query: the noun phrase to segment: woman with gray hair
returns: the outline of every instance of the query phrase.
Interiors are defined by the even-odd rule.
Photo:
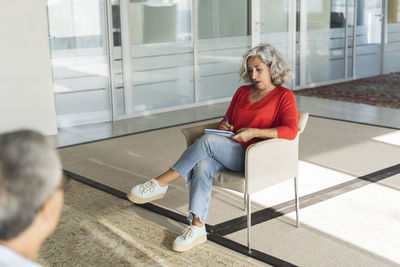
[[[203,134],[196,142],[186,149],[177,162],[168,170],[158,177],[145,183],[134,186],[128,194],[128,198],[134,203],[141,204],[164,197],[169,184],[183,175],[186,179],[186,183],[190,183],[189,208],[189,218],[191,225],[179,236],[174,240],[173,247],[174,251],[185,251],[207,240],[205,226],[211,192],[212,180],[215,174],[224,169],[239,172],[244,171],[244,165],[246,148],[252,144],[270,138],[294,139],[297,134],[297,112],[294,94],[281,85],[290,81],[292,74],[281,54],[270,44],[262,44],[249,50],[244,54],[239,72],[240,78],[248,84],[240,87],[236,92],[224,117],[220,122],[218,128],[220,130],[231,131],[235,134],[229,138],[214,134]]]

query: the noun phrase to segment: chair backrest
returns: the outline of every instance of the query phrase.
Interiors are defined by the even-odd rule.
[[[210,128],[212,129],[217,127],[218,126],[218,122],[214,122],[216,123],[211,123],[182,129],[182,131],[186,138],[187,143],[187,147],[189,147],[197,138],[201,136],[206,128]],[[298,110],[298,124],[299,134],[302,133],[305,128],[309,115],[309,113],[302,111]]]
[[[298,110],[298,127],[299,133],[302,133],[304,131],[309,115],[309,113],[307,112],[302,111]]]
[[[214,122],[216,123],[210,123],[202,125],[186,128],[182,129],[182,131],[186,139],[187,143],[187,147],[188,147],[195,142],[195,140],[201,136],[204,132],[204,129],[211,128],[209,129],[214,129],[218,127],[219,122]]]

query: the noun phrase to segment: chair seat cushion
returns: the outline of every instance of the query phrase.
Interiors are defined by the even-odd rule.
[[[245,178],[244,173],[240,172],[227,171],[225,170],[226,171],[221,171],[216,174],[213,179],[213,185],[229,189],[243,193],[245,192]]]

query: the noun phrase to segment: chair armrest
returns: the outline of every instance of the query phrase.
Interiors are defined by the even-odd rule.
[[[307,112],[302,111],[298,110],[298,128],[300,133],[302,133],[303,132],[305,128],[309,117],[309,113]]]
[[[215,122],[217,123],[211,123],[198,126],[191,127],[182,129],[182,132],[186,138],[187,146],[188,147],[195,142],[195,140],[201,136],[204,132],[204,129],[216,129],[218,126],[219,122]]]
[[[261,190],[272,185],[298,176],[298,143],[299,133],[294,140],[280,139],[276,138],[263,141],[253,144],[247,148],[246,152],[245,165],[246,193],[250,194]]]

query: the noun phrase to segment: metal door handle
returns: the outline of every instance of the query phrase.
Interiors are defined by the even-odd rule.
[[[384,20],[384,14],[376,14],[373,16],[378,17],[379,17],[380,22],[383,22]]]

